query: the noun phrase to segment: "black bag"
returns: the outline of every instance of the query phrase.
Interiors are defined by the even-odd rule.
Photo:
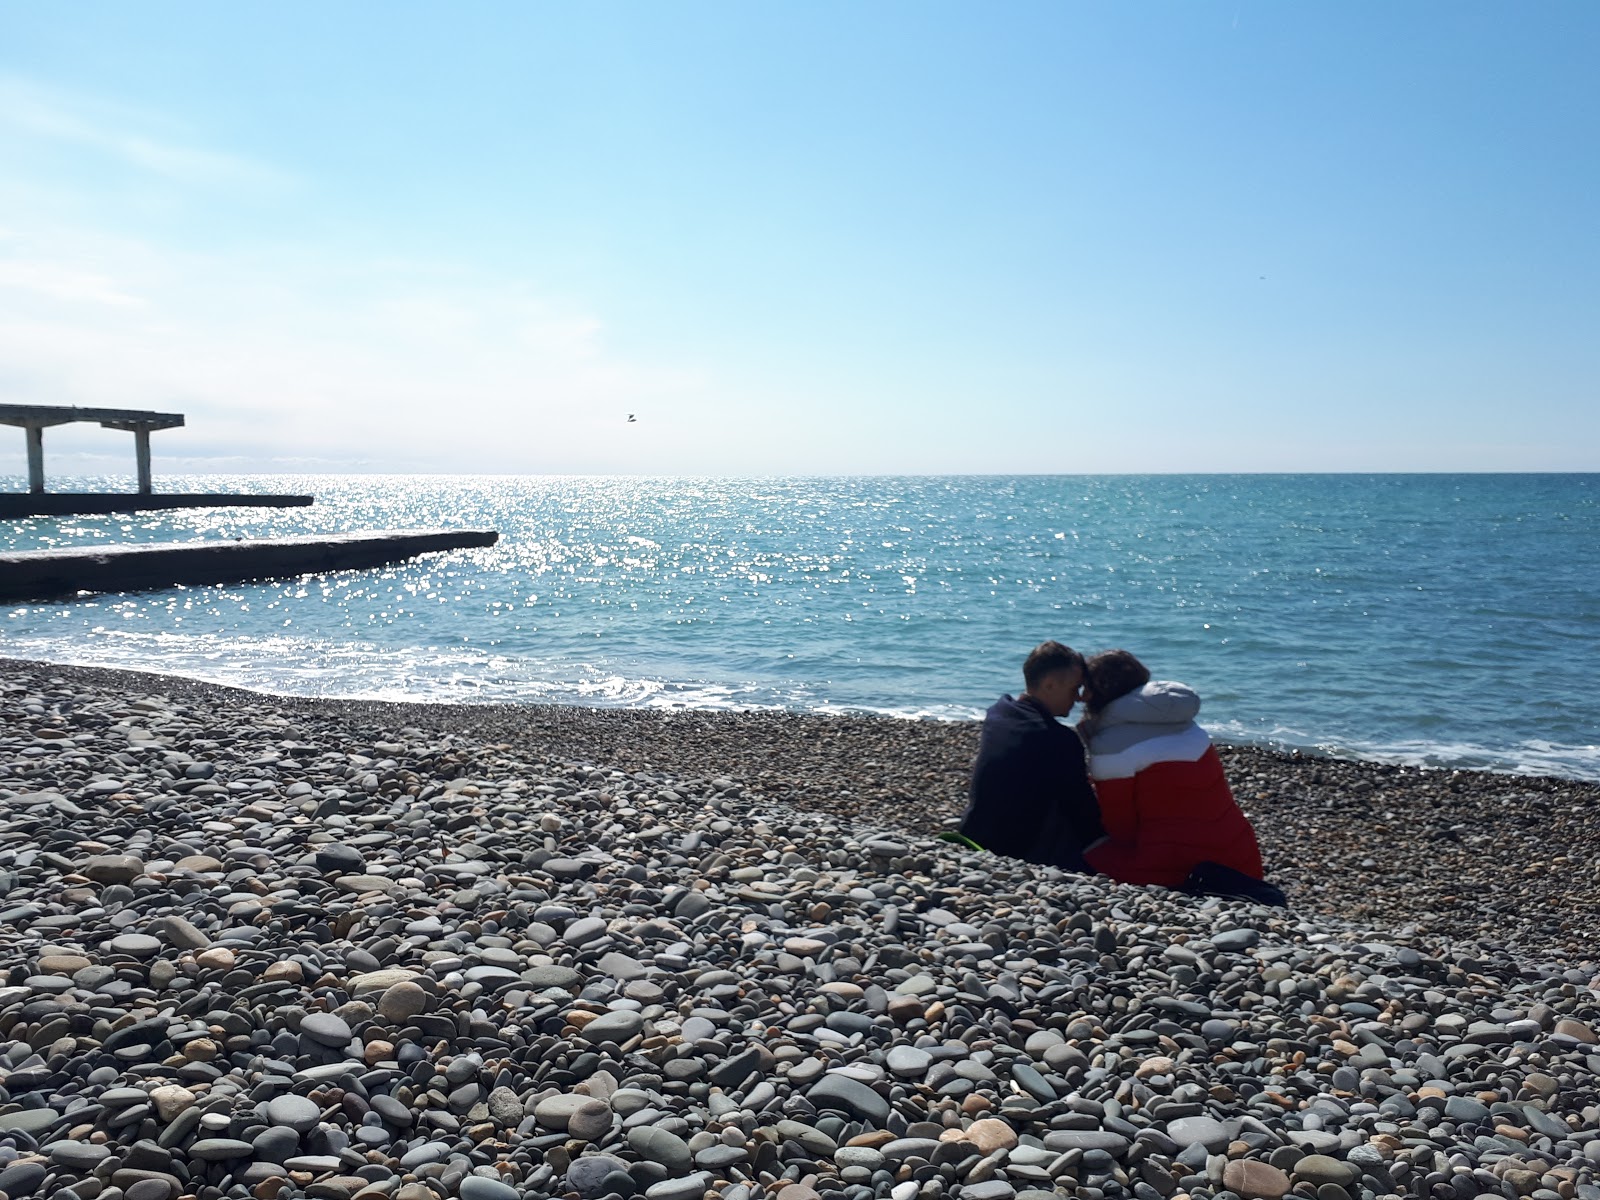
[[[1277,907],[1287,907],[1287,899],[1282,890],[1272,884],[1216,862],[1203,862],[1196,865],[1179,889],[1185,892],[1197,895],[1211,895],[1247,901]]]

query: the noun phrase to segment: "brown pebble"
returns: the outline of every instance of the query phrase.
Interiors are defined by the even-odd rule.
[[[1246,1200],[1280,1200],[1290,1190],[1290,1179],[1284,1171],[1265,1162],[1246,1159],[1229,1161],[1224,1170],[1223,1183],[1226,1188],[1235,1192]]]
[[[394,1058],[395,1048],[391,1042],[380,1040],[374,1040],[366,1045],[363,1051],[363,1060],[370,1066],[375,1066],[380,1062],[386,1061]]]

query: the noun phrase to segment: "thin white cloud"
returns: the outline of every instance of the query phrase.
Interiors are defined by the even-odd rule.
[[[119,289],[111,279],[103,274],[60,263],[20,260],[0,261],[0,290],[11,289],[28,292],[55,300],[115,306],[136,306],[142,303],[139,298]]]
[[[110,157],[136,169],[181,184],[221,189],[280,190],[292,186],[294,178],[283,170],[248,157],[197,146],[180,130],[163,127],[171,123],[155,114],[88,96],[49,88],[15,75],[0,74],[0,128],[22,137],[76,146]]]
[[[670,414],[693,408],[706,383],[697,370],[628,361],[608,349],[604,324],[596,315],[540,297],[524,281],[479,277],[417,265],[319,265],[312,257],[204,256],[167,252],[135,240],[58,229],[0,241],[0,389],[11,402],[140,408],[187,413],[187,427],[160,435],[157,462],[218,470],[344,469],[497,471],[644,470],[660,464],[654,453],[693,438]],[[58,434],[48,469],[58,474],[127,469],[120,441]],[[21,444],[0,437],[0,476],[21,470]],[[643,408],[653,414],[649,438],[626,426],[626,413]]]

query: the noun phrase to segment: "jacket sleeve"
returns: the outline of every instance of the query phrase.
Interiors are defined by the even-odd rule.
[[[1062,766],[1058,769],[1062,783],[1058,802],[1062,807],[1065,824],[1076,842],[1075,853],[1101,836],[1104,831],[1096,790],[1089,778],[1084,746],[1077,734],[1064,727],[1059,741]]]

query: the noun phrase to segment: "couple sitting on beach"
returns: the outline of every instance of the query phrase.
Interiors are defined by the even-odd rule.
[[[1029,655],[1023,666],[1025,690],[1019,698],[1004,694],[987,712],[971,784],[970,802],[959,828],[966,840],[992,852],[1081,872],[1097,871],[1121,882],[1148,884],[1283,903],[1282,893],[1266,883],[1254,830],[1232,797],[1219,756],[1205,731],[1193,721],[1201,703],[1195,692],[1180,683],[1152,681],[1148,669],[1124,649],[1088,658],[1057,642],[1047,640]],[[1088,714],[1074,729],[1060,723],[1081,700]]]

